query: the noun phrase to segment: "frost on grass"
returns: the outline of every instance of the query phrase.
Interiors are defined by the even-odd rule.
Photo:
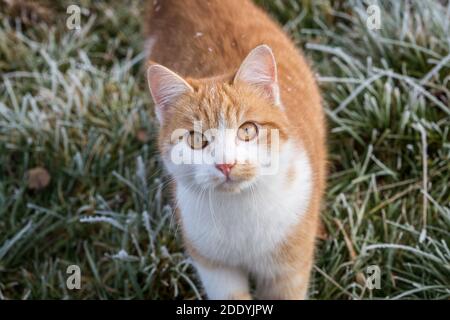
[[[81,217],[80,220],[81,223],[97,223],[101,222],[103,223],[107,223],[123,231],[125,230],[124,226],[117,221],[115,219],[103,216],[94,216],[90,217]]]
[[[138,257],[129,255],[126,250],[121,249],[118,253],[111,256],[112,259],[116,259],[117,260],[131,262],[135,261],[139,261],[139,259]]]
[[[139,25],[141,10],[139,2],[95,1],[86,5],[90,15],[83,18],[82,29],[75,33],[61,28],[55,21],[65,19],[68,2],[52,2],[54,22],[24,23],[0,9],[0,298],[158,299],[199,298],[202,294],[190,261],[183,252],[167,189],[168,178],[162,174],[155,144],[156,125],[141,66],[144,61],[143,45]],[[449,299],[450,159],[450,75],[450,3],[436,0],[379,1],[382,20],[381,30],[368,30],[366,21],[368,1],[351,0],[345,1],[280,1],[262,0],[257,2],[265,6],[284,26],[311,61],[322,90],[329,128],[330,174],[322,218],[325,237],[318,242],[317,258],[310,295],[314,299],[426,298]],[[83,290],[75,292],[64,290],[64,272],[69,264],[78,264],[87,280]],[[51,174],[51,183],[38,192],[28,190],[25,172],[35,167],[45,167]],[[365,288],[366,268],[376,264],[381,270],[381,290]],[[202,38],[201,30],[195,30],[191,37]]]

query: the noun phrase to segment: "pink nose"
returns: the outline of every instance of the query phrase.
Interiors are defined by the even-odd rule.
[[[231,170],[235,164],[216,164],[216,168],[221,171],[224,175],[228,177],[231,171]]]

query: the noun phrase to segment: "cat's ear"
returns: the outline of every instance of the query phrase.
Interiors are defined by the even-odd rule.
[[[279,89],[277,75],[277,68],[274,56],[270,47],[266,45],[260,45],[253,49],[247,56],[242,63],[234,78],[234,83],[241,81],[255,87],[260,89],[275,105],[281,105],[279,93]]]
[[[181,77],[167,68],[157,64],[154,64],[149,67],[147,71],[147,79],[149,88],[155,105],[155,109],[158,120],[162,123],[164,114],[177,97],[183,94],[193,91],[193,88]]]

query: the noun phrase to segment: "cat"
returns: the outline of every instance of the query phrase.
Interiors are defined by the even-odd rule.
[[[312,71],[302,55],[276,22],[250,0],[150,0],[146,16],[146,48],[148,56],[147,80],[160,126],[158,144],[161,158],[173,182],[173,196],[184,245],[193,262],[208,299],[307,299],[309,279],[314,259],[315,240],[319,224],[319,215],[326,176],[326,126],[319,90]],[[255,289],[250,288],[249,279],[254,279]]]

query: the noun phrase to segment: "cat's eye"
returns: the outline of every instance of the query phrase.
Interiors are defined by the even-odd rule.
[[[205,148],[208,144],[208,141],[204,135],[204,134],[201,133],[196,131],[191,131],[188,136],[187,139],[187,141],[189,145],[191,148],[196,150]]]
[[[258,128],[256,124],[252,122],[247,122],[240,126],[238,130],[237,135],[240,140],[245,141],[250,141],[254,139],[258,134]]]

